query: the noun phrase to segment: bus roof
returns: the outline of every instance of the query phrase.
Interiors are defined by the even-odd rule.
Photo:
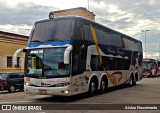
[[[41,20],[34,23],[39,23],[47,21],[57,20],[62,19],[76,19],[74,20],[79,19],[85,20],[92,23],[93,24],[95,24],[102,27],[106,29],[108,29],[112,31],[122,35],[130,39],[141,43],[141,41],[134,38],[125,34],[115,30],[111,28],[105,26],[97,22],[91,20],[87,18],[79,16],[60,16],[56,17],[52,19],[49,19]]]
[[[143,61],[158,61],[156,59],[148,58],[144,58]]]

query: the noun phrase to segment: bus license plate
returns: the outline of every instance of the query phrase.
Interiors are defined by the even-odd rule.
[[[47,90],[39,90],[39,93],[42,94],[47,94]]]

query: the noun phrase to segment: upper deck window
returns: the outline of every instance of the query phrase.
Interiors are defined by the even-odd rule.
[[[56,19],[54,20],[50,20],[38,22],[36,23],[32,31],[29,42],[31,41],[32,42],[40,42],[55,41],[59,41],[70,40],[72,35],[75,21],[74,19]]]

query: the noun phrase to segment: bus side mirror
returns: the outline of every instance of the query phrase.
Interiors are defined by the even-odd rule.
[[[64,56],[64,64],[69,64],[70,60],[70,53],[73,48],[71,44],[70,46],[69,46],[65,49]]]
[[[17,59],[18,55],[22,52],[26,52],[26,49],[20,48],[22,49],[19,49],[14,53],[13,58],[13,63],[16,67],[17,63]]]

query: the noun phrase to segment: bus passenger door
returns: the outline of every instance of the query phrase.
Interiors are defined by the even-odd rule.
[[[81,92],[81,85],[82,75],[80,74],[78,75],[72,76],[71,79],[71,85],[72,89],[71,87],[72,91],[72,94],[77,94]]]

